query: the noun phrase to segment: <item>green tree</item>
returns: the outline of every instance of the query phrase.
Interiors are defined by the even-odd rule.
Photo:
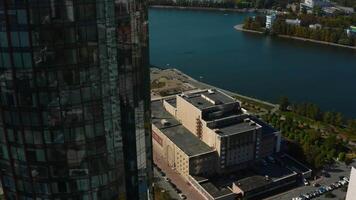
[[[343,122],[343,115],[342,114],[338,112],[338,113],[335,114],[334,121],[334,125],[339,126],[341,126]]]
[[[350,129],[351,133],[356,135],[356,119],[352,119],[354,120],[349,120],[348,122],[348,126]]]
[[[338,160],[341,161],[345,161],[346,156],[345,152],[340,152],[338,156]]]
[[[323,121],[326,123],[332,123],[333,119],[333,114],[330,112],[325,112],[323,115]]]

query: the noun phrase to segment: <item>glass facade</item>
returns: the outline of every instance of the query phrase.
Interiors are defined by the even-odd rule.
[[[111,199],[120,200],[151,199],[152,162],[150,129],[148,43],[147,2],[142,0],[0,0],[0,157],[1,179],[6,199],[47,200],[94,200]]]

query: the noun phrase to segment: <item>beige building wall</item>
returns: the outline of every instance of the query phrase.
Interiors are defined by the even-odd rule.
[[[152,126],[152,144],[153,152],[155,153],[159,156],[164,157],[164,141],[166,136],[157,128],[153,125]]]
[[[207,125],[205,121],[203,121],[202,126],[203,124],[202,128],[203,132],[202,136],[203,136],[202,138],[203,142],[204,142],[209,146],[216,149],[217,147],[217,136],[218,136],[215,132],[215,131],[207,127]]]
[[[182,175],[185,179],[187,179],[189,174],[189,158],[183,151],[178,148],[176,148],[175,161],[175,167],[176,171]]]
[[[169,140],[169,138],[164,135],[160,130],[153,125],[152,126],[152,139],[153,149],[154,153],[156,153],[165,160],[168,165],[172,167],[176,166],[175,165],[175,158],[176,146],[173,142]]]
[[[152,124],[152,137],[153,153],[162,158],[169,166],[173,168],[186,179],[188,179],[189,174],[198,174],[203,173],[210,174],[215,173],[216,169],[217,155],[215,151],[208,153],[190,157],[186,154],[179,148],[167,137],[156,127]]]
[[[188,102],[183,98],[181,96],[177,95],[177,119],[181,122],[183,126],[189,130],[191,132],[196,135],[197,129],[197,119],[200,119],[201,117],[201,111]]]
[[[177,109],[173,106],[164,100],[163,101],[163,105],[164,107],[167,111],[168,112],[175,117],[176,117],[176,115]]]

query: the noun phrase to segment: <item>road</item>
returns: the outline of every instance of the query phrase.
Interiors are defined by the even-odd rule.
[[[154,163],[165,173],[167,177],[171,179],[172,183],[174,183],[177,187],[177,188],[181,190],[184,195],[186,195],[188,200],[205,200],[187,181],[186,182],[182,176],[181,176],[164,162],[162,158],[158,157],[154,152],[153,155]]]
[[[164,180],[164,178],[159,172],[156,168],[155,166],[154,169],[154,181],[155,185],[157,185],[161,188],[165,190],[169,194],[172,199],[180,199],[178,192],[176,191],[170,183]]]

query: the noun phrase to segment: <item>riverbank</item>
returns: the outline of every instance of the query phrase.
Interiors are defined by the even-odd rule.
[[[164,69],[151,66],[151,99],[158,99],[163,96],[167,96],[174,95],[178,93],[198,90],[209,89],[216,89],[221,91],[229,95],[234,97],[240,101],[241,101],[243,106],[252,113],[257,114],[265,114],[269,112],[273,112],[277,111],[279,106],[275,104],[258,99],[251,97],[245,96],[237,93],[222,89],[212,85],[197,80],[177,69],[173,68]],[[162,83],[157,88],[157,81]]]
[[[352,46],[344,45],[328,42],[322,41],[306,38],[299,37],[286,35],[277,35],[278,37],[283,38],[292,39],[306,42],[310,42],[315,43],[327,45],[338,47],[341,47],[356,50],[356,46]],[[245,29],[243,28],[243,24],[239,24],[235,26],[234,25],[234,29],[240,31],[254,33],[263,34],[263,32],[259,31]]]
[[[150,8],[170,9],[190,10],[195,10],[210,11],[214,11],[231,12],[239,12],[243,13],[248,12],[254,13],[255,12],[262,13],[267,12],[263,9],[257,9],[249,8],[251,9],[243,8],[245,9],[233,8],[224,8],[206,7],[200,7],[178,6],[160,5],[151,5]]]
[[[252,33],[263,34],[263,32],[253,30],[245,29],[243,28],[243,24],[237,24],[239,25],[235,25],[234,28],[235,29],[239,31],[248,32]]]

